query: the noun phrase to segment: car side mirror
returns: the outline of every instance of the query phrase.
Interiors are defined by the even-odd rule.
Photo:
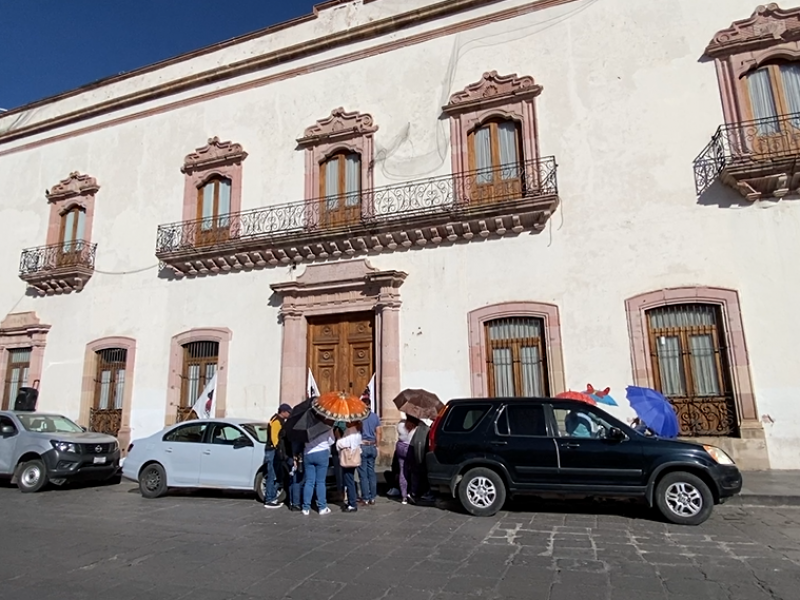
[[[87,427],[83,426],[80,426],[80,427],[83,432],[87,432],[88,431]]]
[[[620,442],[626,440],[627,438],[626,434],[618,427],[611,427],[608,432],[608,439],[613,441]]]
[[[9,425],[5,425],[0,428],[0,435],[2,435],[2,437],[10,437],[14,435],[15,435],[16,431],[14,427]]]
[[[251,447],[254,445],[245,437],[240,437],[235,440],[233,446],[234,449],[238,449],[246,447]]]

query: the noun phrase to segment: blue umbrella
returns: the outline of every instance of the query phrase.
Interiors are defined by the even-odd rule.
[[[666,398],[658,391],[648,388],[630,386],[626,388],[627,397],[633,409],[646,426],[659,436],[666,438],[674,438],[678,436],[679,426],[677,416],[672,406]]]

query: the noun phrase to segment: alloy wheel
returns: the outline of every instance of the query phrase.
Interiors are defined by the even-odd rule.
[[[666,504],[673,513],[681,517],[693,517],[700,513],[703,508],[703,497],[699,490],[689,483],[683,482],[677,482],[670,485],[665,492],[665,496]]]
[[[497,490],[492,481],[485,477],[476,477],[469,481],[467,488],[467,495],[470,503],[479,508],[488,508],[497,500]]]

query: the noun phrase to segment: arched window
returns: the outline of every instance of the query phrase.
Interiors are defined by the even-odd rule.
[[[80,264],[81,255],[83,251],[87,246],[85,240],[86,212],[81,206],[73,206],[61,214],[61,221],[59,245],[60,245],[60,252],[57,256],[57,262],[58,266],[67,266]]]
[[[127,352],[126,348],[108,348],[96,352],[96,365],[94,398],[89,420],[90,430],[117,436],[121,427],[126,377]]]
[[[719,305],[695,303],[669,305],[648,310],[646,314],[653,372],[656,386],[674,405],[679,417],[682,435],[728,435],[734,432],[737,425],[736,411],[731,385],[731,375],[722,316]]]
[[[219,343],[211,341],[197,341],[188,343],[182,346],[183,362],[181,381],[181,388],[180,405],[178,409],[178,419],[183,420],[189,418],[193,407],[208,383],[212,380],[216,372],[219,358]]]
[[[321,164],[320,188],[321,186],[320,224],[325,227],[349,224],[360,220],[361,212],[361,158],[359,154],[350,152],[336,152]]]
[[[794,115],[788,122],[795,128],[800,128],[800,64],[791,62],[775,62],[761,67],[745,76],[745,80],[752,117],[760,122],[757,125],[759,135],[766,135],[778,134],[781,129],[781,116]]]
[[[532,317],[511,317],[491,320],[485,323],[486,351],[486,371],[488,375],[488,392],[490,397],[540,397],[549,395],[549,387],[547,377],[548,371],[545,352],[543,319]]]
[[[197,217],[199,224],[198,241],[204,245],[210,245],[216,242],[227,240],[230,236],[231,188],[231,180],[224,177],[213,177],[208,180],[198,189],[197,210]]]
[[[522,149],[519,123],[512,120],[491,120],[481,125],[469,134],[469,170],[475,172],[471,178],[472,182],[471,198],[484,201],[501,200],[520,193],[521,189],[522,159]]]

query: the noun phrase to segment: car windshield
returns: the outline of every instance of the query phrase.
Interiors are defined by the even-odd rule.
[[[255,439],[262,443],[266,443],[268,438],[268,430],[269,426],[268,423],[246,423],[241,426]]]
[[[18,414],[17,417],[25,429],[30,432],[53,433],[81,433],[83,429],[66,417],[59,415]]]

